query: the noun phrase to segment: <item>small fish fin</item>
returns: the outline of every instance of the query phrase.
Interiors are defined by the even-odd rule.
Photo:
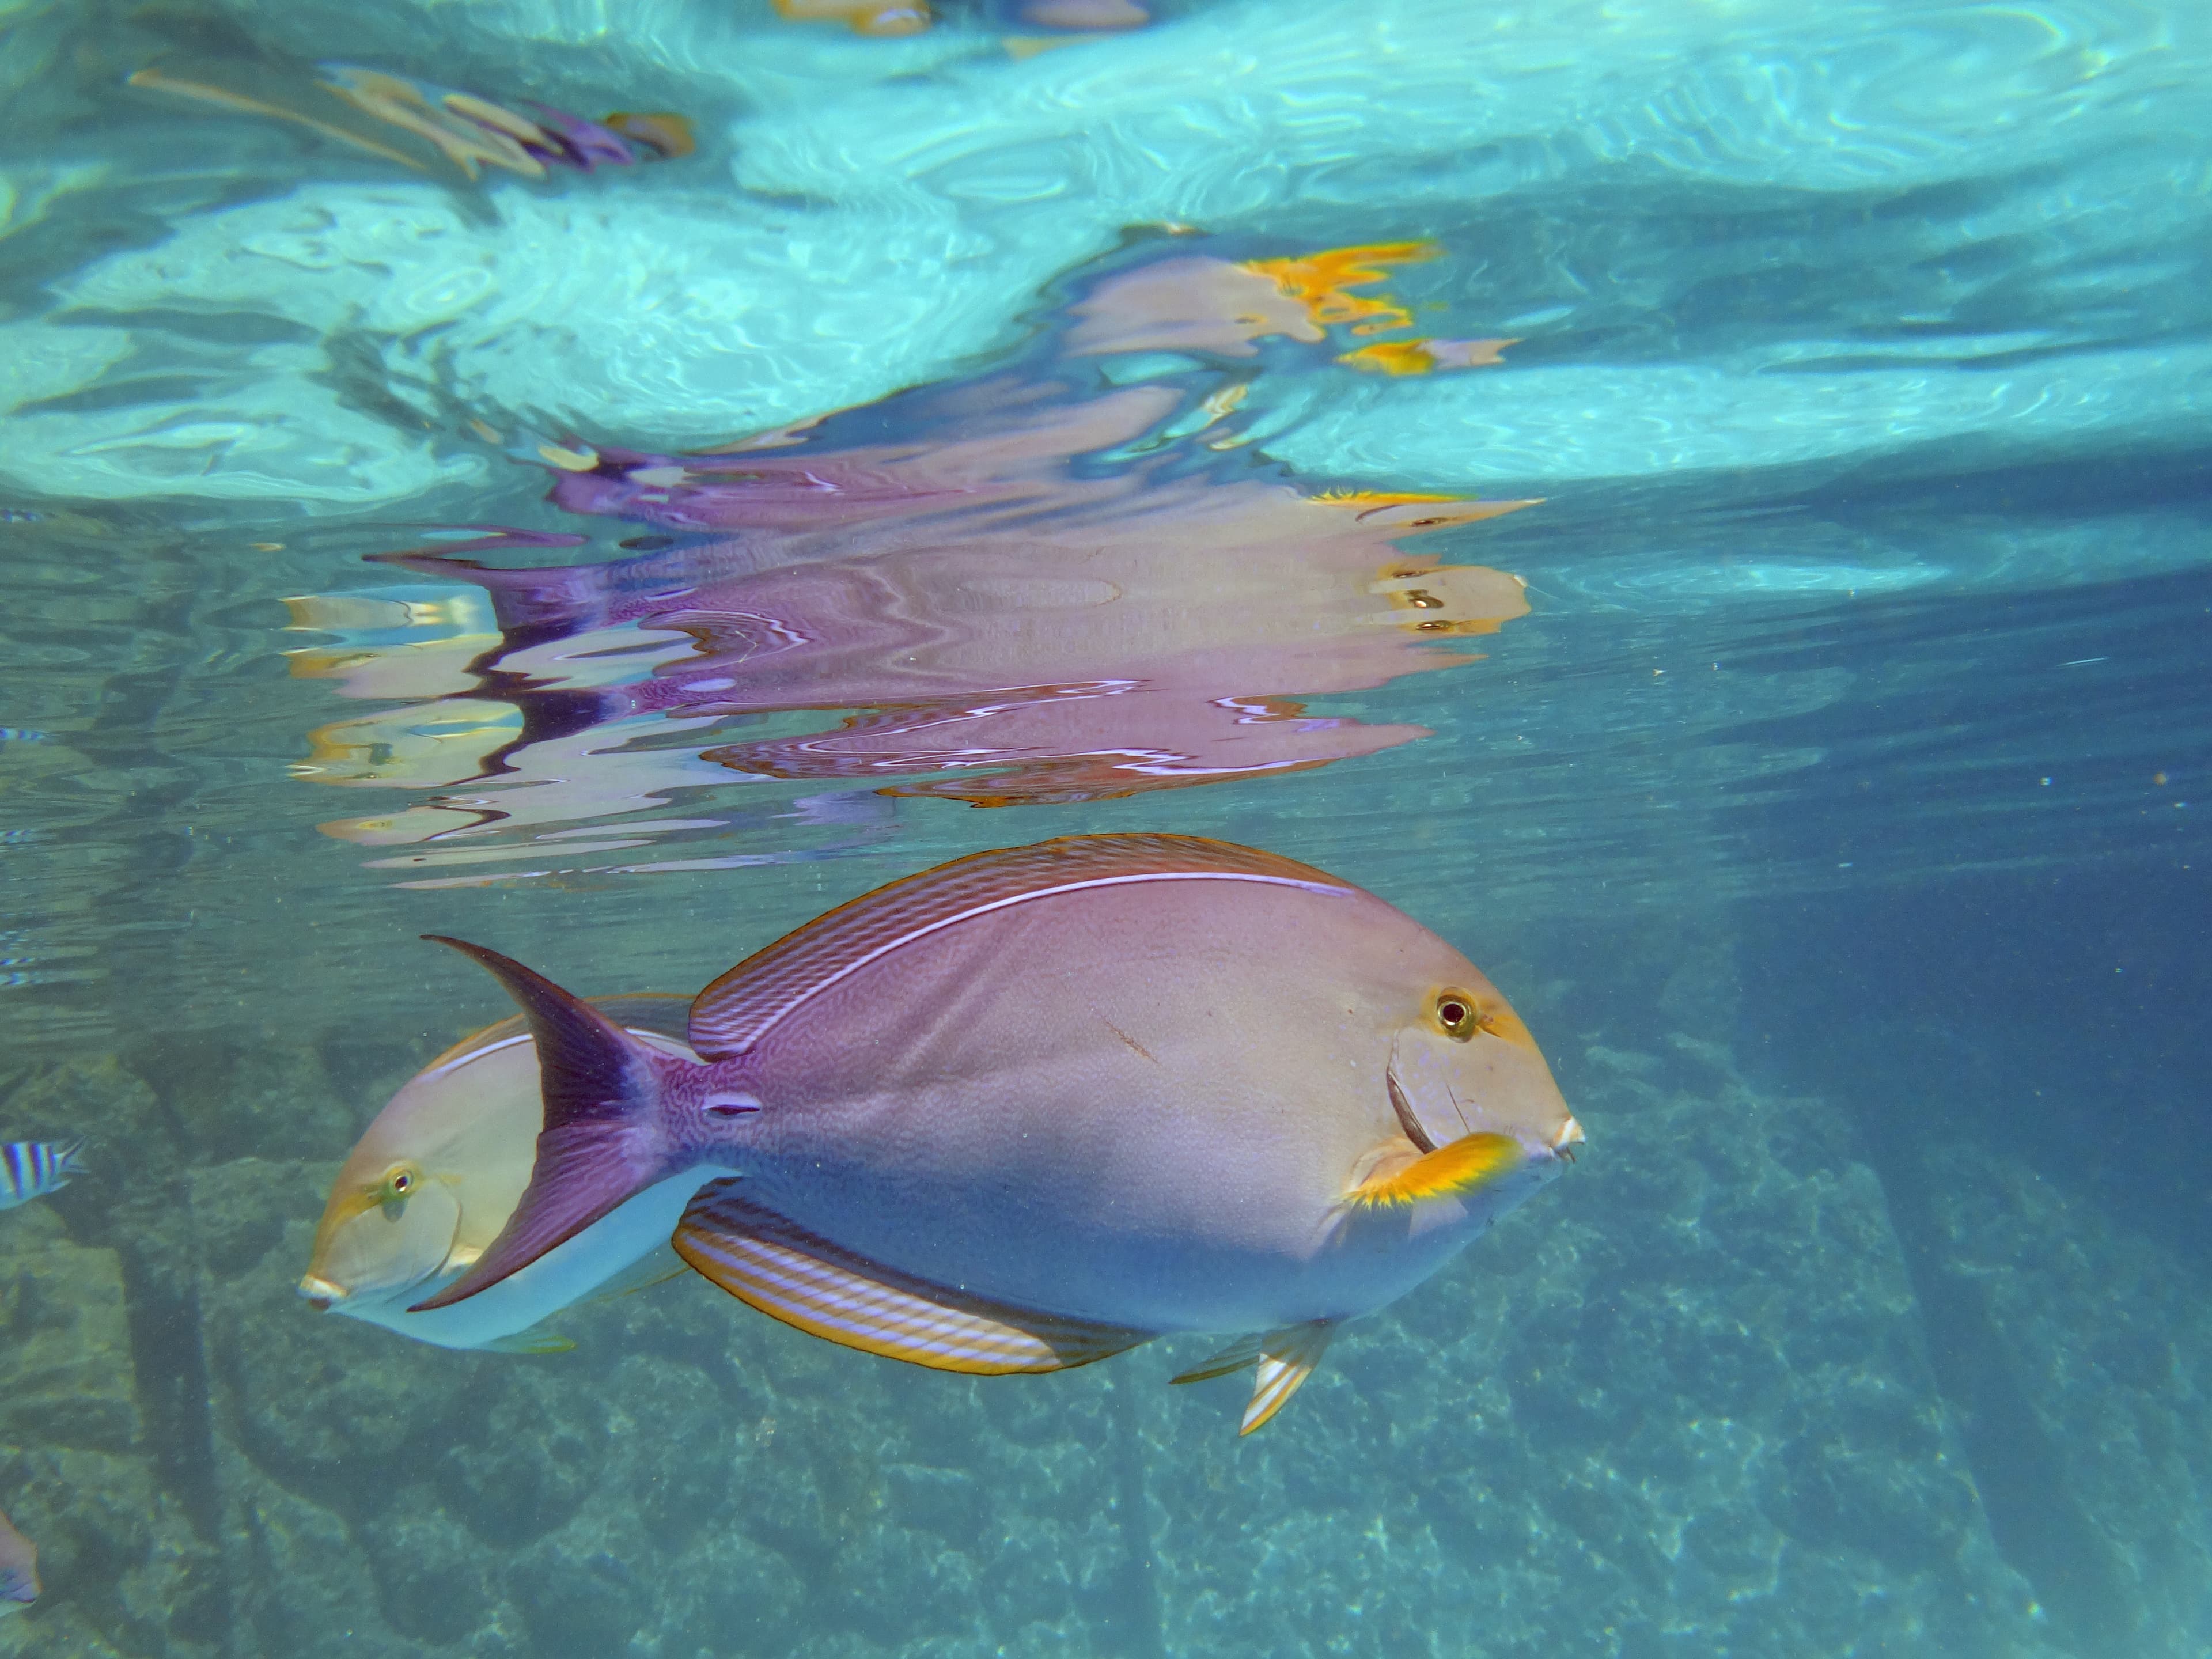
[[[1374,1208],[1409,1206],[1420,1200],[1479,1188],[1516,1167],[1525,1156],[1518,1142],[1509,1135],[1480,1131],[1449,1143],[1382,1174],[1371,1176],[1349,1194],[1346,1201],[1356,1207]]]
[[[1264,1334],[1251,1334],[1241,1338],[1197,1367],[1170,1378],[1171,1384],[1179,1385],[1206,1381],[1255,1365],[1261,1361]]]
[[[531,1328],[477,1345],[483,1350],[509,1354],[546,1354],[574,1351],[577,1345],[574,1340],[540,1327]]]
[[[89,1174],[89,1169],[82,1160],[81,1155],[88,1143],[88,1137],[81,1136],[72,1140],[53,1147],[54,1157],[53,1173],[57,1179]]]
[[[638,1292],[682,1273],[687,1264],[669,1248],[655,1249],[603,1282],[586,1300],[593,1304],[611,1302]]]
[[[481,1256],[454,1281],[408,1310],[418,1312],[454,1304],[499,1282],[597,1222],[665,1172],[647,1108],[656,1097],[653,1049],[580,1000],[519,963],[490,950],[442,936],[425,936],[459,950],[489,969],[522,1007],[537,1048],[544,1114],[531,1179],[507,1224]]]
[[[707,1188],[692,1204],[675,1232],[674,1247],[694,1269],[749,1305],[802,1331],[854,1349],[939,1370],[975,1375],[1046,1372],[1091,1364],[1149,1340],[1154,1333],[1013,1308],[905,1275],[842,1249],[741,1197],[726,1182]]]
[[[1261,1338],[1255,1391],[1245,1409],[1240,1425],[1240,1437],[1251,1434],[1268,1422],[1285,1406],[1320,1362],[1334,1332],[1334,1322],[1320,1321],[1278,1329]]]
[[[823,915],[732,968],[702,991],[692,1005],[689,1035],[693,1048],[707,1060],[727,1060],[747,1052],[778,1022],[817,994],[891,951],[959,922],[1028,900],[1101,886],[1169,879],[1244,879],[1340,894],[1359,891],[1338,878],[1273,854],[1201,837],[1164,834],[1104,834],[1061,837],[1024,847],[979,853],[889,884]]]

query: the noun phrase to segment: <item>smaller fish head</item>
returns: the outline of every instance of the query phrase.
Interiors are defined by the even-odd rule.
[[[349,1299],[379,1300],[420,1285],[439,1274],[453,1252],[461,1218],[459,1199],[450,1183],[438,1179],[413,1160],[399,1159],[362,1178],[343,1179],[334,1187],[318,1231],[309,1269],[300,1283],[300,1294],[322,1310],[342,1306]]]
[[[1393,1043],[1388,1078],[1394,1107],[1409,1139],[1427,1150],[1477,1133],[1503,1133],[1519,1142],[1528,1155],[1528,1168],[1546,1178],[1556,1174],[1583,1137],[1534,1039],[1510,1004],[1486,976],[1471,970],[1428,988],[1415,1017],[1401,1027]]]

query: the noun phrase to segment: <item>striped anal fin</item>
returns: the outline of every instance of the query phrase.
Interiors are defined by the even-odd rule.
[[[1269,1421],[1306,1380],[1323,1356],[1336,1328],[1333,1321],[1316,1321],[1242,1338],[1200,1366],[1175,1376],[1171,1382],[1180,1384],[1207,1380],[1249,1367],[1257,1367],[1255,1389],[1243,1416],[1239,1435],[1249,1435]]]
[[[723,1181],[703,1189],[688,1209],[673,1237],[675,1249],[695,1270],[749,1305],[788,1325],[840,1345],[931,1368],[973,1375],[1047,1372],[1093,1363],[1147,1341],[1155,1333],[1018,1309],[908,1276],[842,1249],[740,1196],[738,1182]]]

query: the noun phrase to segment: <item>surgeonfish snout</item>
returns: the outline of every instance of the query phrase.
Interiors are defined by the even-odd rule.
[[[301,1279],[297,1288],[299,1295],[319,1312],[329,1311],[349,1294],[345,1288],[311,1272]]]

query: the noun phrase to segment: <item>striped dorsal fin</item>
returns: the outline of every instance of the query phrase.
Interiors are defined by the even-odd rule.
[[[1346,1201],[1356,1207],[1379,1208],[1410,1206],[1423,1200],[1477,1189],[1519,1166],[1526,1156],[1522,1147],[1510,1135],[1480,1131],[1448,1143],[1387,1172],[1371,1176],[1348,1193]]]
[[[695,1270],[742,1301],[790,1326],[848,1347],[934,1369],[976,1375],[1047,1372],[1091,1364],[1149,1340],[1154,1333],[1016,1309],[895,1272],[856,1255],[740,1197],[736,1182],[723,1182],[705,1188],[688,1209],[674,1236],[675,1249]]]
[[[1243,1415],[1239,1435],[1249,1435],[1272,1419],[1310,1376],[1324,1354],[1336,1328],[1334,1321],[1316,1321],[1244,1336],[1204,1363],[1170,1379],[1174,1384],[1184,1384],[1212,1379],[1243,1369],[1256,1368],[1255,1389]]]
[[[1111,834],[1063,837],[1025,847],[979,853],[891,883],[829,912],[734,966],[703,990],[692,1004],[689,1031],[692,1048],[706,1060],[727,1060],[748,1052],[776,1024],[817,993],[901,947],[958,923],[1020,902],[1108,886],[1157,881],[1238,879],[1334,894],[1358,893],[1349,883],[1279,855],[1201,837],[1158,834]]]

